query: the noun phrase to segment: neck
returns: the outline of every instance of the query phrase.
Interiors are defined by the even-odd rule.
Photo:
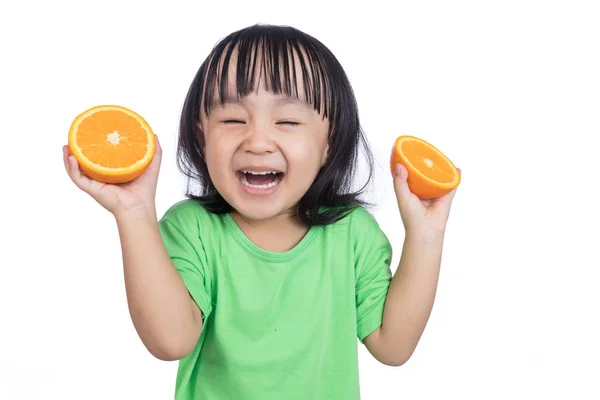
[[[266,251],[279,252],[284,252],[293,249],[305,236],[309,229],[296,215],[288,214],[282,214],[266,220],[255,221],[246,218],[234,210],[231,212],[231,216],[242,231],[254,244]]]

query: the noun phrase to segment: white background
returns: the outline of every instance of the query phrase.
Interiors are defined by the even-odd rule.
[[[373,198],[380,204],[374,212],[395,247],[394,270],[398,262],[403,236],[387,165],[391,145],[398,134],[411,133],[433,142],[463,170],[463,180],[454,203],[448,229],[438,294],[430,322],[412,359],[400,369],[381,366],[361,349],[361,382],[363,399],[600,399],[600,264],[598,254],[598,139],[600,128],[600,14],[594,1],[496,1],[400,2],[393,6],[371,1],[358,3],[237,1],[185,2],[79,1],[3,2],[0,8],[0,156],[2,229],[0,259],[0,399],[172,399],[177,364],[155,360],[138,340],[127,311],[118,238],[113,217],[71,183],[63,168],[61,152],[71,120],[80,112],[99,103],[125,104],[147,118],[165,148],[157,198],[158,214],[183,197],[184,182],[176,168],[174,156],[180,108],[193,75],[215,42],[230,32],[254,23],[290,24],[312,34],[329,46],[345,67],[357,94],[362,122],[377,158],[378,168]]]

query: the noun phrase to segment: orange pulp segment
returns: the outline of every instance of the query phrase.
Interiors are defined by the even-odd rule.
[[[422,199],[433,199],[438,198],[451,191],[460,184],[461,178],[459,171],[448,157],[431,144],[422,139],[409,135],[402,135],[397,138],[393,147],[390,161],[392,174],[394,174],[396,164],[400,163],[405,166],[408,171],[407,183],[413,193]]]
[[[142,117],[130,109],[116,105],[100,105],[91,108],[78,115],[72,123],[69,131],[68,144],[71,152],[78,161],[81,171],[89,177],[100,182],[116,184],[129,182],[138,177],[146,170],[154,156],[156,143],[152,129]]]

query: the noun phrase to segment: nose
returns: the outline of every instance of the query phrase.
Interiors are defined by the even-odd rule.
[[[275,152],[275,143],[271,135],[271,133],[267,127],[251,126],[246,135],[242,144],[242,148],[244,151],[259,154]]]

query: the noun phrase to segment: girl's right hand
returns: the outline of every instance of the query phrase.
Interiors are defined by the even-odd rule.
[[[78,163],[76,159],[70,152],[68,145],[63,146],[63,159],[66,171],[75,185],[93,198],[101,205],[116,217],[133,210],[141,209],[146,211],[155,212],[155,201],[156,189],[162,154],[162,150],[157,138],[155,135],[156,143],[156,149],[153,159],[147,169],[142,175],[130,182],[123,184],[105,184],[89,178],[80,171]]]

